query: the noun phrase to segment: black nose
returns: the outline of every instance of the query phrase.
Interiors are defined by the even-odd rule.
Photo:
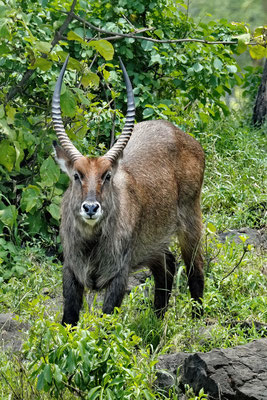
[[[87,215],[90,217],[94,216],[99,208],[99,204],[97,203],[93,203],[91,204],[84,202],[82,206]]]

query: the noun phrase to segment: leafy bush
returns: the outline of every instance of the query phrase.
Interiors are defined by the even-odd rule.
[[[141,339],[122,324],[118,315],[98,317],[96,315],[90,314],[83,323],[91,328],[86,330],[79,327],[73,330],[64,328],[61,325],[42,320],[37,321],[30,334],[29,339],[24,345],[24,354],[28,361],[32,380],[37,379],[37,390],[43,390],[56,398],[60,398],[69,392],[82,398],[91,399],[103,398],[108,399],[155,399],[151,386],[155,378],[154,371],[154,362],[149,359],[149,352],[141,352],[137,350],[139,346]]]

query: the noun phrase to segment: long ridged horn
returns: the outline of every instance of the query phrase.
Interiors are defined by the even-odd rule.
[[[134,127],[135,115],[135,107],[134,96],[132,86],[128,75],[124,65],[120,57],[119,59],[120,65],[122,69],[127,91],[127,108],[126,119],[124,127],[121,134],[116,142],[108,152],[103,156],[113,162],[118,159],[118,158],[126,146],[131,136]]]
[[[55,89],[53,94],[52,103],[52,118],[54,126],[55,131],[58,137],[60,143],[62,147],[67,153],[70,157],[73,162],[79,158],[83,156],[76,148],[72,143],[69,138],[65,131],[61,115],[60,100],[60,95],[63,78],[69,59],[69,54],[64,63],[56,83]]]

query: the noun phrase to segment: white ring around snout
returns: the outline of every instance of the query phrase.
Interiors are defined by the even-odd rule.
[[[85,222],[90,225],[95,225],[99,220],[102,215],[102,209],[100,203],[96,201],[97,202],[92,202],[84,201],[81,205],[80,214],[82,218],[84,221]],[[84,205],[92,206],[93,205],[98,205],[98,208],[96,212],[91,216],[88,215],[84,209]]]

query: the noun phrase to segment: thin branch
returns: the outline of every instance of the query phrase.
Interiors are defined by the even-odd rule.
[[[94,56],[92,61],[89,67],[89,70],[91,70],[96,59],[97,59],[98,55],[97,52]]]
[[[3,372],[0,371],[0,374],[2,377],[6,382],[8,386],[9,386],[15,397],[15,399],[19,399],[19,397],[16,392],[13,388],[12,386]]]
[[[15,86],[11,88],[6,97],[6,102],[8,102],[17,95],[17,93],[21,91],[21,90],[26,84],[35,71],[34,69],[30,69],[32,70],[27,70],[24,74],[20,82]]]
[[[128,24],[132,26],[133,29],[135,29],[134,25],[133,25],[129,19],[123,14],[122,16]]]
[[[248,246],[244,246],[243,251],[243,253],[239,261],[231,271],[225,276],[221,279],[221,282],[231,275],[239,266],[241,263],[245,255],[248,251]]]
[[[74,392],[79,396],[82,398],[84,398],[85,394],[86,393],[69,384],[65,382],[62,383],[69,389],[69,390]]]
[[[81,22],[90,28],[100,33],[104,34],[111,35],[112,38],[103,38],[111,40],[122,38],[131,38],[140,40],[144,40],[156,43],[173,43],[192,42],[196,42],[206,44],[212,44],[210,45],[218,44],[227,45],[238,44],[238,40],[232,41],[211,41],[203,39],[192,38],[170,39],[158,39],[142,36],[137,35],[138,30],[131,34],[121,33],[108,31],[100,28],[92,24],[74,13],[72,13],[73,18],[80,22]],[[248,45],[255,45],[258,43],[252,42]],[[150,32],[156,28],[149,28]]]
[[[73,19],[73,15],[77,0],[73,0],[73,2],[71,6],[70,13],[69,11],[66,19],[58,31],[56,31],[54,38],[51,44],[51,51],[61,38],[62,34],[64,33],[67,28],[69,24]]]
[[[67,28],[69,24],[73,19],[73,14],[75,6],[76,6],[77,0],[73,0],[73,3],[72,3],[70,12],[67,13],[67,17],[63,24],[62,25],[56,33],[55,33],[53,41],[51,42],[51,46],[50,53],[52,50],[58,42],[62,39],[62,35]],[[15,86],[11,88],[6,97],[6,101],[8,102],[14,98],[22,89],[27,83],[36,70],[34,69],[28,69],[24,74],[20,82]],[[47,54],[42,54],[42,58],[47,58]]]

